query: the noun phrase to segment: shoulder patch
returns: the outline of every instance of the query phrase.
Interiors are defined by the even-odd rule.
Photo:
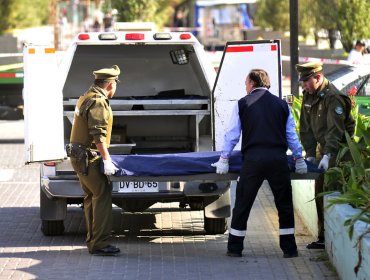
[[[343,114],[343,108],[341,106],[337,106],[336,108],[335,106],[335,112],[339,115]]]

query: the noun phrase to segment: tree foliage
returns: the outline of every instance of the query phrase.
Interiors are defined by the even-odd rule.
[[[0,0],[0,14],[1,18],[0,27],[0,34],[13,29],[24,28],[35,26],[39,26],[47,24],[49,15],[48,7],[49,3],[49,0]]]
[[[290,0],[259,0],[255,18],[255,24],[264,28],[271,29],[277,31],[288,31],[290,28]],[[317,1],[313,0],[308,0],[304,1],[299,1],[298,9],[299,9],[298,19],[299,23],[299,29],[300,35],[306,37],[309,33],[313,26],[315,26],[315,10],[313,7]]]
[[[255,17],[255,23],[256,25],[267,29],[271,29],[277,31],[285,31],[289,30],[289,0],[260,0],[257,7]]]
[[[369,21],[370,9],[370,2],[367,0],[337,0],[337,28],[341,33],[341,41],[343,46],[346,51],[350,51],[353,46],[353,42],[357,39],[361,39],[370,38],[370,25]]]
[[[370,26],[369,22],[370,4],[369,0],[328,0],[324,1],[310,0],[299,1],[298,5],[299,12],[298,16],[299,24],[299,33],[303,36],[307,36],[311,29],[339,30],[341,34],[341,41],[346,51],[349,51],[353,46],[353,42],[358,39],[365,39],[370,38]],[[288,31],[290,27],[289,22],[289,6],[290,0],[259,0],[255,20],[256,25],[274,30],[284,31]]]
[[[1,17],[0,24],[0,34],[4,33],[4,31],[8,29],[9,24],[8,21],[9,21],[8,16],[12,7],[12,1],[8,0],[0,0],[0,19]]]
[[[350,51],[353,46],[353,42],[358,39],[363,39],[370,38],[370,26],[369,22],[370,6],[370,2],[366,0],[327,0],[324,4],[316,0],[313,6],[312,6],[315,12],[314,14],[316,19],[318,29],[330,29],[339,30],[341,34],[341,41],[343,46],[346,51]]]
[[[117,9],[118,13],[118,21],[127,22],[140,22],[148,21],[154,22],[160,27],[168,23],[172,20],[172,16],[174,11],[173,6],[180,3],[180,0],[111,0],[112,8]]]

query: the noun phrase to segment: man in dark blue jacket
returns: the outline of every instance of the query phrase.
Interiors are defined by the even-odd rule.
[[[243,163],[236,189],[236,197],[229,234],[227,256],[241,257],[248,218],[255,199],[263,181],[267,180],[274,196],[279,217],[280,231],[280,247],[285,258],[298,257],[294,233],[294,212],[292,198],[292,190],[287,156],[286,151],[290,148],[296,161],[296,172],[302,174],[307,172],[307,166],[302,156],[302,148],[295,130],[294,119],[287,103],[281,99],[269,92],[270,82],[267,72],[261,69],[252,69],[245,80],[247,95],[239,100],[233,110],[228,130],[225,134],[221,156],[218,162],[211,165],[215,167],[218,174],[226,174],[229,168],[228,161],[230,154],[238,142],[242,131],[241,151],[243,156]]]

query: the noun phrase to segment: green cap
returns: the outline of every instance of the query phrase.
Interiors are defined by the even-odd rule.
[[[298,71],[300,78],[299,76],[299,81],[304,81],[308,79],[313,75],[316,73],[321,72],[323,68],[322,67],[322,63],[320,62],[307,62],[309,63],[300,64],[296,64],[296,70]]]
[[[120,68],[116,65],[114,65],[109,68],[105,68],[94,71],[93,74],[95,75],[95,79],[109,80],[113,80],[118,78],[118,76],[120,73]]]

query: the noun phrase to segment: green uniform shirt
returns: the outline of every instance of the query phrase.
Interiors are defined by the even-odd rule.
[[[75,110],[74,117],[70,139],[70,142],[83,145],[87,147],[92,147],[92,144],[101,143],[105,142],[109,148],[111,135],[113,119],[112,111],[105,91],[99,87],[94,85],[82,96],[78,99]]]
[[[345,142],[345,131],[347,131],[352,138],[354,132],[355,122],[351,115],[351,102],[350,98],[342,93],[326,79],[314,95],[304,91],[300,119],[300,132],[301,142],[306,152],[307,157],[315,157],[317,144],[319,144],[321,154],[327,154],[336,155],[339,150],[339,143]]]

